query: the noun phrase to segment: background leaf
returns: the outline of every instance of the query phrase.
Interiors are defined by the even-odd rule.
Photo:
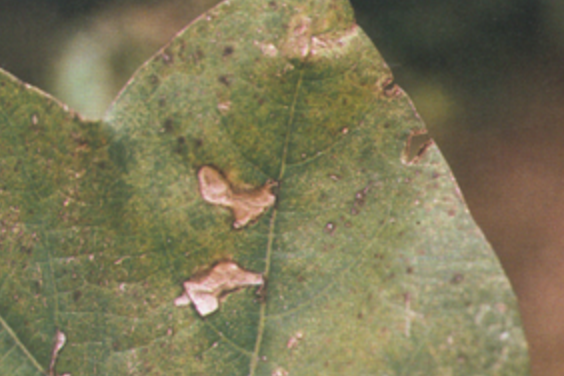
[[[2,252],[0,310],[4,348],[1,369],[17,374],[42,374],[48,367],[53,339],[58,327],[69,339],[58,361],[58,371],[82,375],[161,374],[197,375],[488,374],[525,375],[527,359],[514,298],[495,258],[467,212],[438,149],[431,147],[417,164],[407,165],[400,160],[409,136],[423,127],[406,96],[392,84],[390,71],[362,31],[354,25],[349,3],[338,1],[266,3],[250,1],[224,2],[191,25],[139,71],[111,108],[104,123],[85,123],[52,100],[5,75],[0,83],[3,123],[1,130],[2,222]],[[262,272],[268,281],[264,300],[250,288],[230,295],[215,314],[202,319],[194,309],[174,307],[173,301],[182,291],[183,280],[223,259],[232,259],[249,271]],[[197,172],[204,165],[214,165],[236,186],[261,186],[268,179],[279,181],[277,204],[251,226],[234,231],[230,211],[207,203],[199,195]]]

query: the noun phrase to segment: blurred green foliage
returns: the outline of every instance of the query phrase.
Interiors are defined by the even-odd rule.
[[[353,0],[358,22],[375,42],[395,73],[398,82],[411,94],[439,141],[443,124],[452,124],[452,118],[463,107],[469,109],[495,109],[498,102],[490,99],[502,96],[508,67],[517,64],[532,65],[561,48],[562,29],[559,15],[564,9],[553,4],[529,0],[485,0],[468,2],[439,0],[427,1]],[[100,117],[109,102],[137,67],[153,53],[181,27],[217,2],[217,0],[135,0],[30,0],[26,1],[0,0],[0,65],[22,79],[53,93],[90,117]],[[552,35],[551,39],[542,39],[542,35]],[[477,126],[483,122],[471,122]]]

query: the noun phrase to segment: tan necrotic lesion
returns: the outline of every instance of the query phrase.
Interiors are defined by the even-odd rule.
[[[262,187],[243,190],[234,188],[226,178],[217,170],[210,166],[203,166],[198,173],[199,187],[202,198],[207,202],[212,204],[230,208],[234,216],[233,228],[237,229],[241,228],[254,221],[265,211],[275,203],[276,197],[272,192],[272,188],[278,184],[271,180],[267,181]]]
[[[183,284],[185,292],[179,297],[174,302],[176,306],[183,306],[192,303],[201,316],[206,316],[216,311],[219,307],[220,299],[229,293],[241,288],[251,286],[262,286],[264,283],[264,279],[261,273],[254,273],[243,269],[234,262],[230,261],[225,261],[217,264],[203,276],[191,278]]]

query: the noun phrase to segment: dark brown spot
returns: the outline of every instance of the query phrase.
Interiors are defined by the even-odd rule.
[[[182,145],[185,144],[185,137],[181,136],[177,138],[177,140],[178,144]]]
[[[166,118],[163,128],[166,133],[171,133],[174,131],[173,120],[170,118],[168,118],[167,120]]]
[[[223,75],[218,78],[218,80],[219,82],[228,87],[230,86],[231,82],[228,76]]]
[[[451,279],[450,282],[452,284],[458,284],[464,281],[464,275],[460,273],[455,273]]]
[[[158,103],[159,105],[159,107],[164,107],[166,104],[166,98],[162,97],[163,98],[160,98]]]
[[[75,302],[79,300],[82,296],[82,292],[79,290],[77,290],[73,292],[73,299]]]
[[[234,48],[231,46],[226,46],[223,51],[223,56],[226,57],[232,55],[234,52]]]
[[[181,39],[183,40],[180,40],[180,45],[179,50],[180,54],[184,54],[184,53],[186,49],[186,44],[185,40]]]
[[[198,62],[202,60],[205,56],[204,52],[200,49],[198,49],[194,55],[193,55],[196,62]]]
[[[195,139],[194,142],[194,144],[196,147],[197,148],[201,147],[203,144],[203,140],[201,139]]]
[[[278,7],[276,2],[274,1],[270,1],[268,4],[270,5],[268,6],[274,10],[276,10]]]
[[[410,266],[411,267],[407,267],[406,269],[406,273],[408,274],[412,274],[414,270],[414,268]]]

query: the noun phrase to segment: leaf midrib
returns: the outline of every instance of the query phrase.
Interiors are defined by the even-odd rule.
[[[277,180],[281,187],[281,183],[284,176],[290,140],[292,134],[296,104],[303,78],[303,70],[301,70],[297,82],[291,107],[287,126],[287,130],[281,158],[280,170]],[[260,351],[266,320],[266,301],[264,298],[260,304],[259,320],[258,324],[257,337],[254,350],[251,359],[249,376],[254,376],[258,364]],[[278,201],[277,204],[273,209],[271,214],[265,260],[265,267],[263,275],[267,280],[270,269],[271,263],[272,247],[277,214],[277,210]],[[280,190],[277,196],[280,197]]]

